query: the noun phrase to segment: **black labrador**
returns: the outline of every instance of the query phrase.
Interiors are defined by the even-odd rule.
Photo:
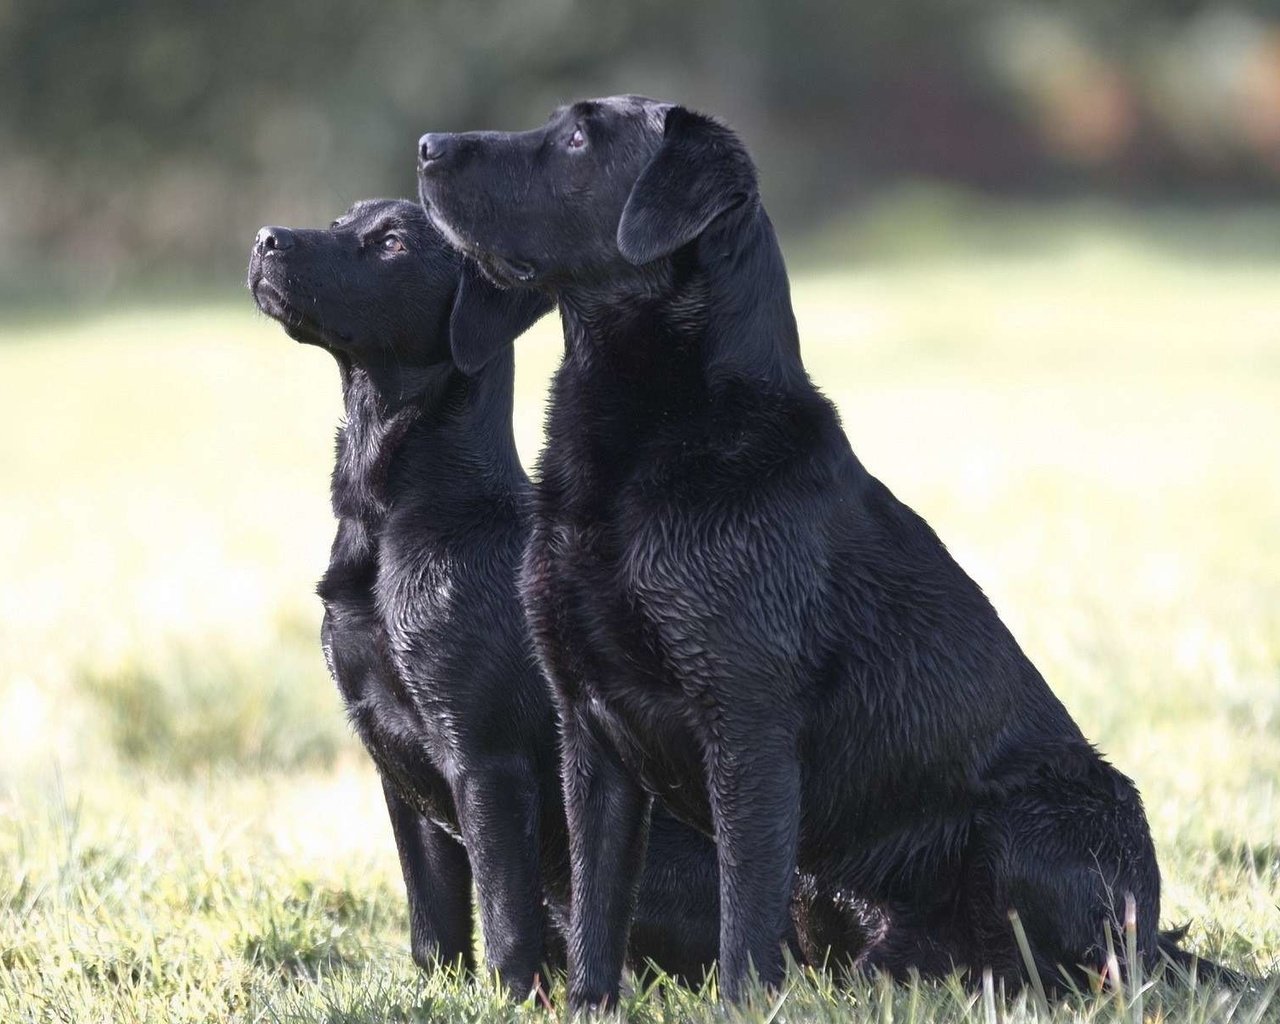
[[[568,841],[562,800],[554,705],[527,636],[515,582],[528,531],[528,482],[517,457],[512,431],[514,362],[509,350],[479,367],[472,353],[505,347],[552,306],[541,294],[498,290],[444,244],[415,202],[378,200],[358,203],[325,231],[263,227],[252,248],[248,282],[258,305],[294,339],[325,348],[338,362],[347,417],[338,435],[331,494],[338,527],[328,568],[318,589],[325,606],[322,637],[326,658],[350,715],[380,773],[408,894],[413,958],[419,963],[458,962],[473,967],[472,883],[477,891],[487,960],[515,995],[528,993],[542,965],[562,960],[569,899]],[[634,964],[650,959],[671,973],[696,980],[717,954],[719,917],[715,851],[708,839],[668,816],[656,816],[643,877],[638,926],[631,939]]]
[[[566,348],[554,385],[521,588],[527,616],[559,701],[575,895],[569,941],[571,998],[579,1005],[615,1000],[651,795],[718,841],[721,891],[720,980],[726,997],[738,997],[752,969],[769,986],[782,978],[780,946],[796,874],[827,917],[869,899],[877,920],[836,953],[898,977],[987,969],[1014,986],[1028,977],[1008,912],[1018,911],[1038,973],[1049,984],[1105,967],[1105,933],[1133,902],[1140,957],[1149,968],[1174,939],[1158,935],[1160,875],[1139,792],[1086,739],[984,597],[925,522],[864,469],[802,363],[784,259],[760,199],[752,159],[731,129],[686,108],[636,97],[616,97],[564,106],[535,131],[423,136],[419,149],[420,194],[436,226],[498,283],[558,298]]]

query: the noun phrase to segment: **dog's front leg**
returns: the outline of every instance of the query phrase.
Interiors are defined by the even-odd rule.
[[[730,1002],[739,1001],[753,969],[762,984],[773,988],[781,984],[784,971],[782,948],[790,933],[790,905],[795,877],[800,810],[800,767],[794,739],[784,736],[765,738],[758,736],[760,721],[735,741],[730,734],[716,738],[707,751],[710,803],[719,858],[721,919],[719,976],[722,994]]]
[[[645,855],[651,799],[627,771],[611,743],[593,725],[577,703],[562,705],[563,780],[570,841],[572,900],[569,946],[569,994],[572,1008],[604,1009],[617,1007],[621,973]]]
[[[540,815],[537,767],[521,758],[504,757],[468,766],[455,789],[455,799],[475,878],[482,926],[486,961],[515,998],[523,998],[531,992],[545,959],[545,914],[540,865]]]
[[[472,936],[471,871],[466,850],[459,842],[400,798],[384,777],[383,787],[408,898],[412,958],[421,967],[428,970],[438,964],[460,964],[469,971],[474,968]]]

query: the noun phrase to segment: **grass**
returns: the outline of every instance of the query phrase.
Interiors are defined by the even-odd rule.
[[[327,471],[339,406],[335,371],[323,354],[296,346],[237,302],[14,320],[0,326],[0,710],[0,1021],[500,1021],[548,1018],[541,1006],[510,1006],[490,982],[420,974],[409,961],[401,886],[377,780],[346,728],[318,651],[319,604],[309,591],[328,557]],[[998,245],[838,270],[806,265],[794,288],[810,370],[841,408],[854,446],[867,465],[928,518],[985,589],[1087,732],[1142,788],[1165,877],[1164,923],[1191,922],[1190,945],[1264,979],[1241,998],[1158,977],[1139,992],[1089,994],[1053,1007],[1053,1020],[1246,1022],[1280,1018],[1280,547],[1280,259],[1204,259],[1194,244],[1104,219],[1042,251],[1002,253]],[[664,983],[629,994],[625,1012],[635,1021],[1025,1021],[1046,1019],[1032,994],[968,993],[952,985],[838,987],[823,976],[794,972],[784,994],[735,1012]],[[519,348],[518,440],[528,462],[539,445],[542,386],[559,352],[554,323],[545,322]]]

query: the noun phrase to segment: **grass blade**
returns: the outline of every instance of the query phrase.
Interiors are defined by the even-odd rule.
[[[1024,927],[1016,910],[1010,909],[1008,914],[1022,958],[1032,985],[1038,1013],[1047,1019],[1050,1013],[1045,987],[1034,959]]]

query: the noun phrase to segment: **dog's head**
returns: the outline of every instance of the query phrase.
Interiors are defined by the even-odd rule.
[[[720,217],[758,203],[756,172],[737,135],[717,121],[675,105],[632,96],[582,101],[557,110],[543,128],[517,133],[428,134],[419,141],[420,195],[431,219],[452,244],[477,261],[493,279],[508,285],[541,286],[552,291],[575,285],[609,285],[638,275],[635,270],[667,257],[699,238]]]
[[[417,204],[402,200],[367,200],[359,202],[325,229],[261,228],[252,246],[247,281],[259,308],[282,324],[289,336],[301,342],[319,345],[360,365],[385,361],[403,366],[426,366],[453,360],[466,372],[473,372],[498,348],[510,342],[551,307],[550,301],[533,293],[504,291],[494,287],[444,242]]]

